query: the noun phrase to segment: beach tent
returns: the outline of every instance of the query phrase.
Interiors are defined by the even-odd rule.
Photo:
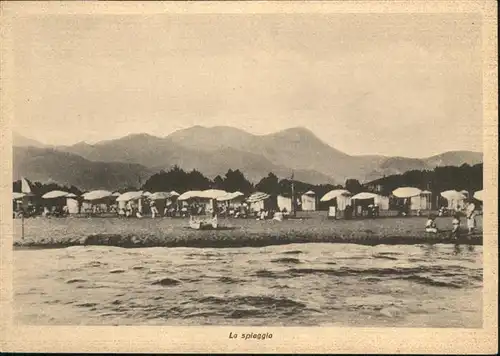
[[[364,201],[373,199],[374,204],[378,206],[380,210],[388,210],[389,208],[389,198],[384,196],[379,195],[374,193],[366,192],[362,192],[355,195],[350,199],[353,201]]]
[[[421,191],[420,189],[412,187],[402,187],[395,189],[392,193],[394,197],[401,199],[410,199],[410,210],[429,210],[431,207],[431,192],[427,191]]]
[[[131,192],[126,192],[117,197],[116,200],[118,203],[118,208],[120,211],[126,208],[127,203],[133,201],[137,201],[137,209],[141,214],[142,212],[142,205],[143,191],[129,191]]]
[[[250,205],[250,210],[253,211],[259,211],[262,209],[266,210],[267,206],[268,208],[270,204],[269,202],[271,197],[268,193],[257,192],[253,194],[247,199],[247,201]]]
[[[476,200],[483,201],[483,190],[479,190],[481,191],[476,191],[473,196]]]
[[[278,208],[281,212],[284,209],[288,210],[287,211],[287,212],[291,212],[292,210],[292,199],[288,197],[283,197],[285,196],[278,195],[277,198],[277,202]]]
[[[441,192],[440,195],[447,200],[448,204],[448,209],[453,210],[458,210],[463,207],[466,196],[462,193],[455,190],[446,190],[448,191]]]
[[[348,190],[342,189],[334,189],[325,194],[320,200],[322,202],[326,202],[331,201],[333,206],[337,206],[335,207],[340,211],[344,211],[346,207],[346,206],[351,204],[351,199],[352,195]]]
[[[316,209],[316,195],[314,191],[310,190],[305,193],[301,196],[301,202],[302,210],[305,211],[315,211]]]

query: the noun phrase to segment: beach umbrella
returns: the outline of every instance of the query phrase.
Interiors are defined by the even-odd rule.
[[[77,196],[77,195],[73,193],[68,193],[70,194],[66,195],[66,198],[76,198]]]
[[[302,195],[314,196],[316,195],[314,191],[310,190],[306,192]]]
[[[226,195],[218,197],[217,200],[218,201],[229,201],[237,198],[240,197],[244,196],[244,194],[240,192],[236,192],[232,193],[227,193]]]
[[[351,194],[348,190],[342,189],[334,189],[336,190],[332,190],[325,194],[320,200],[320,201],[324,202],[332,200],[340,196],[350,196]]]
[[[69,193],[64,191],[56,190],[55,190],[47,193],[42,196],[43,199],[53,199],[57,198],[66,197]]]
[[[448,200],[462,200],[466,199],[466,196],[460,192],[459,192],[455,190],[450,190],[442,192],[441,193],[440,195],[444,198]]]
[[[481,191],[476,191],[473,196],[476,199],[480,201],[483,201],[483,190],[479,190]]]
[[[113,197],[117,197],[121,195],[122,194],[118,192],[114,192],[112,195]]]
[[[223,196],[227,194],[227,192],[223,190],[213,189],[203,190],[199,197],[201,198],[216,199]]]
[[[410,198],[415,196],[419,196],[422,192],[420,189],[411,187],[402,187],[395,189],[392,193],[395,197],[402,198]]]
[[[151,192],[147,191],[143,193],[143,196],[148,197],[152,194]]]
[[[260,192],[258,192],[253,194],[246,200],[250,203],[254,203],[263,200],[267,199],[271,196],[269,194]]]
[[[21,178],[21,192],[25,194],[25,196],[33,196],[34,194],[32,192],[29,182],[25,178]]]
[[[124,193],[117,197],[116,201],[127,201],[140,199],[143,196],[143,192],[141,191],[130,191],[132,192],[128,192]]]
[[[421,192],[421,195],[430,195],[433,193],[431,191],[425,190]]]
[[[203,191],[188,191],[186,192],[185,192],[179,196],[178,195],[178,200],[181,201],[190,199],[198,196],[203,193],[201,192]]]
[[[373,193],[365,192],[361,192],[352,197],[352,200],[361,200],[374,199],[378,197],[378,195]]]
[[[149,197],[150,200],[164,200],[168,199],[172,196],[171,193],[167,192],[154,192],[156,193],[152,193]]]
[[[26,195],[23,193],[17,192],[13,192],[13,196],[12,194],[13,200],[17,200],[22,198]]]
[[[104,190],[95,190],[84,194],[83,196],[84,200],[90,201],[94,201],[103,199],[112,196],[112,194],[110,191]]]
[[[180,196],[180,194],[179,193],[175,191],[171,191],[170,194],[173,196]]]

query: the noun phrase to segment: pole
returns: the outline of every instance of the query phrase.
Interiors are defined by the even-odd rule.
[[[295,202],[294,185],[294,182],[292,177],[291,187],[292,193],[292,214],[295,218],[296,215]]]
[[[24,240],[24,210],[22,213],[22,240]]]

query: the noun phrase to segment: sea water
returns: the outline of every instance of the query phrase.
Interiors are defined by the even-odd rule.
[[[23,324],[96,325],[206,325],[349,326],[459,327],[481,328],[482,318],[482,246],[426,245],[392,245],[366,246],[351,244],[326,244],[312,243],[258,248],[144,248],[129,249],[103,246],[81,246],[57,249],[14,250],[14,322]]]

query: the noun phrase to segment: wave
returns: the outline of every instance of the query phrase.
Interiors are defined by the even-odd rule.
[[[416,275],[406,277],[402,278],[402,279],[414,282],[421,284],[433,286],[438,287],[446,287],[459,289],[465,286],[457,283],[440,281],[433,279],[429,277],[420,276]]]
[[[301,262],[299,259],[295,258],[279,258],[271,261],[271,262],[276,263],[294,264],[300,264]]]

